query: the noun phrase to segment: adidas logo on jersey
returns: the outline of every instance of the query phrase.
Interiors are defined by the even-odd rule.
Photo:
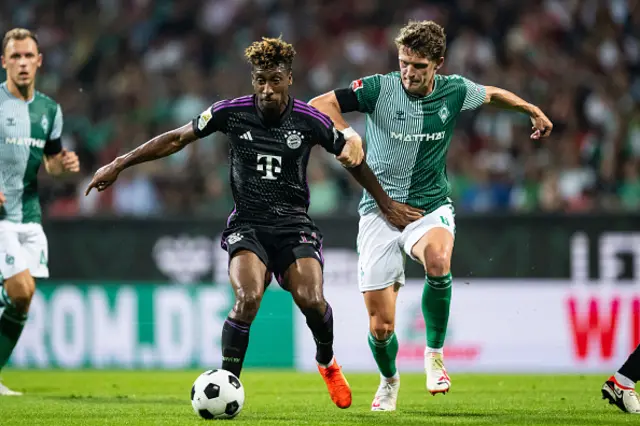
[[[247,132],[239,136],[241,140],[242,139],[252,141],[253,139],[250,131],[247,131]]]
[[[391,138],[405,142],[411,142],[434,141],[441,140],[445,138],[446,131],[437,132],[426,134],[405,134],[401,133],[391,132]]]

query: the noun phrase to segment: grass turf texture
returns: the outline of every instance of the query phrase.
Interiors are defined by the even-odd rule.
[[[452,392],[446,395],[429,396],[424,387],[424,376],[419,374],[403,374],[398,409],[395,413],[370,412],[370,404],[378,384],[377,374],[347,374],[355,397],[351,409],[341,410],[334,406],[319,374],[246,370],[242,376],[246,397],[244,410],[229,424],[240,425],[351,425],[357,424],[406,425],[480,425],[513,424],[546,425],[593,425],[638,424],[640,417],[625,414],[601,399],[600,389],[605,376],[453,375]],[[155,371],[27,371],[7,370],[3,376],[4,382],[13,389],[27,392],[24,397],[0,397],[0,422],[1,426],[28,425],[195,425],[208,424],[193,413],[189,398],[191,386],[200,371],[161,372]]]

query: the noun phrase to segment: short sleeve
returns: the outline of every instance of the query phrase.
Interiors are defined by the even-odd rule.
[[[56,155],[62,151],[61,137],[63,126],[63,118],[62,111],[60,105],[57,105],[57,107],[53,122],[52,128],[43,150],[44,154],[48,156]]]
[[[473,110],[478,108],[484,104],[486,96],[486,90],[485,86],[475,83],[468,79],[464,77],[460,77],[462,81],[465,88],[465,95],[463,103],[461,110]]]
[[[357,97],[359,106],[358,111],[365,113],[372,113],[375,109],[381,90],[381,74],[376,74],[355,80],[351,83],[350,87]]]
[[[208,108],[193,119],[192,123],[194,134],[199,138],[203,138],[219,131],[225,133],[226,131],[226,121],[228,117],[230,102],[229,100],[223,100],[213,104]]]
[[[49,139],[58,139],[61,137],[63,126],[63,116],[62,111],[60,105],[57,105],[57,108],[53,123],[52,130]]]
[[[339,155],[344,147],[345,143],[344,135],[336,129],[333,122],[327,115],[323,114],[318,111],[316,115],[312,118],[314,124],[316,139],[317,143],[323,147],[327,151],[335,155]]]

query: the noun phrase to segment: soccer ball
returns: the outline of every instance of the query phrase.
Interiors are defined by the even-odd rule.
[[[215,419],[227,419],[235,417],[242,409],[245,397],[244,392],[244,388],[240,381],[235,375],[228,371],[220,369],[214,369],[202,373],[195,381],[191,390],[191,398],[192,406],[196,414],[203,418],[208,420]]]

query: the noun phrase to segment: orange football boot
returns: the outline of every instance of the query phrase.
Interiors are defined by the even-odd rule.
[[[330,366],[324,367],[318,365],[318,369],[327,386],[330,395],[332,400],[336,405],[338,407],[344,409],[350,407],[352,400],[352,395],[350,387],[345,377],[342,372],[341,368],[334,357]]]

